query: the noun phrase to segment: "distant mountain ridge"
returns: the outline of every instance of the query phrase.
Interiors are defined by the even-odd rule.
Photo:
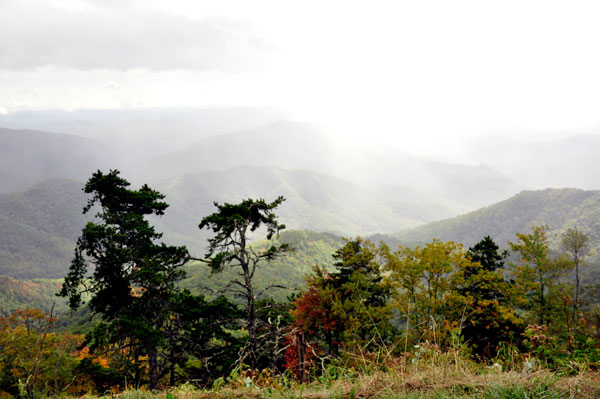
[[[483,162],[532,188],[551,188],[574,187],[585,189],[600,189],[600,128],[590,133],[580,133],[566,138],[540,142],[519,142],[514,140],[493,138],[482,139],[472,145],[467,151],[470,158],[478,162]]]
[[[166,200],[170,205],[164,216],[151,219],[158,231],[166,233],[162,239],[173,244],[186,245],[196,254],[204,251],[210,232],[197,229],[201,219],[215,211],[213,202],[238,202],[245,198],[264,198],[270,202],[281,194],[287,198],[277,211],[280,218],[289,228],[334,232],[338,235],[349,235],[396,231],[403,227],[413,226],[450,215],[450,211],[433,203],[402,201],[382,196],[344,180],[312,172],[264,167],[239,167],[223,172],[209,171],[172,178],[151,186],[166,195]],[[92,218],[91,214],[81,215],[88,197],[82,190],[84,183],[72,180],[50,179],[37,184],[24,191],[0,195],[0,274],[17,278],[59,278],[65,275],[72,257],[75,242],[86,222]]]
[[[156,184],[157,189],[165,193],[171,206],[164,216],[156,221],[163,228],[172,232],[175,228],[181,239],[188,237],[202,237],[197,228],[200,219],[214,211],[213,201],[234,203],[248,197],[272,200],[282,194],[287,200],[277,209],[282,222],[291,228],[333,232],[342,235],[363,234],[398,231],[399,226],[414,226],[453,214],[453,210],[439,206],[435,201],[428,201],[423,197],[418,200],[388,197],[364,188],[346,180],[306,170],[293,170],[271,167],[249,166],[239,166],[225,171],[208,171],[181,175]]]
[[[322,129],[314,125],[299,122],[279,121],[259,128],[207,138],[185,149],[155,159],[141,167],[155,181],[179,174],[200,172],[208,170],[223,171],[239,166],[274,166],[283,168],[308,170],[344,179],[373,191],[378,191],[397,196],[408,196],[428,203],[437,202],[437,206],[453,209],[455,214],[500,201],[524,188],[513,180],[486,166],[471,166],[438,162],[414,157],[392,148],[373,150],[350,144],[339,138],[329,135]]]
[[[0,128],[0,194],[24,189],[47,178],[63,178],[82,179],[91,174],[95,169],[108,167],[112,163],[109,149],[100,143],[77,136],[29,130],[17,130]]]
[[[521,188],[518,183],[487,167],[440,163],[413,157],[394,149],[370,150],[348,144],[313,125],[299,122],[279,121],[258,128],[210,137],[185,149],[147,161],[139,154],[145,143],[132,143],[124,153],[116,139],[109,145],[76,136],[25,130],[0,129],[0,193],[20,190],[48,178],[71,178],[84,181],[97,169],[119,168],[133,182],[153,184],[178,175],[203,172],[211,170],[225,171],[238,166],[263,166],[307,170],[347,180],[367,190],[379,191],[388,196],[410,198],[413,203],[435,204],[439,208],[445,208],[456,214],[498,201],[517,192]]]
[[[165,233],[165,241],[187,245],[195,251],[203,251],[208,233],[199,231],[197,226],[201,219],[214,211],[213,201],[236,202],[248,197],[271,199],[283,194],[288,200],[279,209],[280,218],[289,228],[314,230],[347,236],[404,231],[394,235],[399,240],[426,241],[435,234],[468,243],[481,238],[480,234],[496,234],[502,242],[513,238],[516,231],[525,231],[535,222],[552,224],[564,212],[566,219],[556,227],[587,223],[572,210],[575,194],[548,194],[553,200],[531,205],[532,200],[523,201],[520,205],[493,205],[496,216],[475,217],[470,214],[461,216],[456,227],[450,227],[445,221],[419,229],[402,230],[449,217],[506,199],[521,189],[519,184],[488,166],[472,166],[439,162],[413,157],[393,148],[376,149],[359,147],[336,139],[316,126],[304,123],[281,121],[255,128],[207,138],[192,146],[155,159],[149,163],[131,161],[138,167],[124,170],[122,175],[136,186],[145,183],[166,194],[170,207],[164,217],[155,220],[157,229]],[[0,274],[19,278],[42,277],[62,277],[68,268],[75,240],[87,219],[80,213],[86,199],[80,188],[94,170],[118,167],[111,148],[81,137],[26,130],[0,129],[0,196]],[[594,214],[593,194],[586,202],[577,204],[587,216]],[[547,209],[547,220],[532,216],[536,209]],[[54,177],[75,179],[70,181],[46,180]],[[578,140],[567,152],[574,153]],[[514,198],[525,198],[528,194],[523,193]],[[588,226],[589,231],[594,232],[595,226]]]
[[[502,202],[456,217],[401,231],[392,235],[398,240],[409,243],[421,243],[428,242],[435,238],[443,240],[452,240],[465,243],[469,247],[485,236],[490,235],[500,246],[505,246],[508,240],[514,241],[516,232],[527,233],[532,225],[548,225],[553,232],[559,233],[569,228],[576,227],[590,237],[590,242],[597,246],[600,242],[600,191],[594,190],[568,189],[547,189],[536,191],[524,191]]]
[[[219,135],[228,132],[260,126],[285,117],[285,112],[269,108],[243,107],[233,108],[229,107],[215,108],[180,107],[153,107],[147,108],[97,109],[29,111],[23,111],[0,115],[0,126],[16,129],[29,129],[59,132],[78,136],[97,141],[114,148],[122,155],[128,155],[136,162],[185,147],[204,137]]]

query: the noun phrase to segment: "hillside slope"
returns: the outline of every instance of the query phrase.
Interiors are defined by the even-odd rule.
[[[449,216],[452,212],[433,203],[400,198],[393,198],[362,188],[348,181],[308,171],[290,170],[268,167],[239,167],[223,172],[208,172],[184,175],[151,186],[166,195],[166,200],[170,205],[164,216],[151,219],[158,232],[164,232],[164,241],[179,245],[187,245],[194,254],[200,254],[204,249],[210,232],[197,229],[201,219],[215,211],[214,202],[238,202],[246,198],[262,198],[271,201],[281,194],[287,198],[276,212],[289,229],[304,229],[333,232],[348,236],[378,232],[390,232]],[[21,192],[0,195],[0,274],[17,278],[59,278],[64,276],[70,263],[76,239],[91,216],[80,214],[88,198],[82,191],[83,183],[67,180],[48,180]]]
[[[173,236],[179,235],[181,240],[193,238],[204,241],[204,236],[198,230],[197,226],[202,218],[215,211],[213,202],[238,202],[245,198],[263,198],[270,202],[281,194],[287,199],[277,210],[280,220],[290,228],[332,232],[347,235],[397,231],[402,226],[408,227],[449,216],[453,212],[431,201],[389,197],[361,187],[349,181],[305,170],[288,170],[271,167],[257,167],[239,166],[226,171],[210,171],[179,176],[156,184],[157,189],[165,193],[171,206],[163,217],[156,221],[161,228]]]
[[[48,178],[62,178],[83,179],[90,175],[95,169],[110,167],[113,163],[111,153],[107,147],[98,142],[77,136],[30,130],[17,130],[0,128],[0,193],[6,193],[23,189]]]
[[[590,241],[595,248],[600,242],[600,191],[588,191],[577,189],[547,189],[538,191],[524,191],[509,199],[464,215],[402,231],[393,235],[397,239],[406,242],[416,243],[428,242],[435,238],[462,242],[469,246],[475,243],[488,234],[502,246],[509,240],[515,241],[515,232],[529,232],[531,225],[538,225],[547,224],[553,232],[558,233],[569,228],[575,227],[589,235]]]
[[[334,260],[332,256],[337,249],[341,248],[344,244],[343,240],[336,235],[302,230],[291,230],[282,232],[276,240],[280,243],[288,243],[294,248],[293,252],[289,253],[284,257],[260,264],[256,272],[253,283],[257,290],[261,290],[269,285],[279,285],[287,288],[285,289],[275,288],[265,294],[279,301],[285,301],[288,296],[305,285],[305,276],[311,273],[313,266],[318,265],[328,268],[332,267]],[[222,273],[211,274],[210,268],[206,264],[192,263],[186,267],[189,276],[180,283],[183,288],[187,288],[194,292],[200,292],[214,297],[228,282],[237,277],[238,271],[226,268]],[[254,244],[259,247],[267,245],[267,241],[259,241]]]
[[[295,251],[282,258],[260,265],[254,279],[255,287],[260,290],[268,285],[277,284],[289,289],[274,289],[266,294],[282,302],[299,287],[303,286],[305,282],[304,278],[316,264],[327,267],[331,266],[334,260],[331,255],[343,245],[343,240],[337,236],[329,234],[295,230],[282,232],[279,237],[279,241],[289,243],[294,247]],[[13,310],[34,307],[49,311],[54,307],[54,312],[65,317],[70,315],[65,298],[56,297],[55,293],[59,291],[62,283],[62,279],[31,279],[21,280],[0,276],[0,317],[9,315]],[[212,276],[208,265],[195,262],[185,267],[189,275],[178,284],[182,287],[189,289],[193,292],[214,296],[234,277],[236,272],[229,269]],[[73,315],[66,319],[69,323],[82,322],[79,316]],[[260,246],[266,245],[266,241],[259,241],[254,244]]]
[[[69,266],[76,240],[89,217],[82,215],[81,211],[87,200],[81,189],[83,184],[70,180],[51,179],[33,186],[25,191],[0,195],[0,276],[10,276],[16,278],[62,278]]]
[[[0,277],[0,308],[0,317],[4,317],[8,316],[15,310],[28,308],[38,308],[48,312],[53,311],[53,315],[67,313],[67,303],[66,298],[60,298],[55,295],[60,289],[63,280],[38,279],[30,280],[17,280],[5,277]]]
[[[173,175],[188,173],[196,173],[209,170],[225,171],[237,166],[274,166],[282,168],[308,170],[348,180],[365,188],[395,197],[402,196],[430,202],[435,200],[439,206],[453,209],[456,214],[504,199],[523,189],[518,183],[504,175],[485,166],[471,166],[431,161],[411,156],[393,148],[383,147],[376,149],[355,145],[316,126],[304,123],[281,121],[254,129],[207,138],[187,148],[153,160],[140,168],[149,177],[158,181]]]

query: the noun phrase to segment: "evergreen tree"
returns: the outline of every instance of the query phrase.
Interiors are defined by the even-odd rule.
[[[243,317],[243,312],[238,306],[223,296],[219,297],[212,301],[207,301],[203,296],[193,295],[187,290],[177,292],[172,296],[171,307],[171,314],[166,332],[166,351],[165,355],[168,359],[169,385],[173,386],[176,382],[176,373],[177,365],[183,372],[184,381],[194,380],[206,386],[212,379],[228,374],[237,359],[241,341],[231,333],[240,328],[239,319]]]
[[[238,204],[219,204],[215,202],[218,211],[202,219],[199,229],[207,228],[212,230],[215,236],[209,240],[209,248],[205,260],[216,273],[227,267],[232,267],[238,271],[239,278],[234,279],[227,285],[236,295],[244,299],[246,303],[246,325],[249,335],[248,345],[241,357],[247,357],[251,366],[256,367],[258,362],[256,301],[268,290],[276,287],[285,288],[277,285],[271,285],[266,287],[259,292],[255,292],[253,280],[257,268],[262,261],[270,261],[288,252],[291,248],[288,244],[272,245],[263,250],[258,250],[250,246],[248,235],[261,227],[266,228],[266,235],[269,240],[286,226],[279,223],[274,211],[285,199],[281,196],[269,204],[263,200],[247,199]]]
[[[512,284],[504,279],[504,261],[508,255],[507,251],[500,252],[498,245],[487,235],[467,251],[467,256],[471,262],[462,263],[460,268],[454,272],[452,279],[453,287],[456,292],[455,300],[468,308],[466,318],[462,330],[462,334],[466,341],[478,355],[490,357],[495,355],[500,342],[508,342],[519,333],[522,322],[515,314],[508,297]]]
[[[163,201],[165,196],[145,185],[137,190],[129,190],[130,183],[119,176],[119,171],[112,169],[109,173],[95,172],[84,187],[84,191],[92,196],[84,210],[85,214],[97,205],[96,221],[87,223],[78,240],[69,273],[64,281],[60,295],[69,297],[70,306],[75,310],[81,303],[83,294],[90,296],[89,305],[93,312],[101,315],[104,322],[97,326],[92,336],[98,346],[103,343],[117,345],[122,350],[130,353],[135,366],[135,382],[140,383],[142,359],[147,356],[148,361],[150,390],[156,388],[161,372],[158,362],[159,349],[165,344],[164,328],[168,318],[169,301],[175,290],[175,283],[185,275],[182,267],[190,258],[186,248],[155,243],[163,235],[156,232],[145,217],[149,215],[161,216],[169,205]],[[91,265],[93,271],[90,277],[88,269]]]
[[[308,288],[295,302],[295,308],[292,313],[299,327],[311,337],[325,341],[330,356],[338,356],[340,345],[350,349],[357,347],[367,348],[371,346],[384,343],[391,335],[392,327],[389,322],[391,318],[391,310],[388,304],[388,300],[391,294],[391,285],[382,277],[380,264],[376,259],[378,252],[374,245],[368,241],[359,237],[353,240],[346,240],[346,244],[332,255],[338,261],[334,264],[335,270],[330,273],[316,266],[314,275],[308,277]]]

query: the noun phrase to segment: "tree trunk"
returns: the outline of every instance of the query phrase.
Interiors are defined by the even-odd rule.
[[[158,382],[158,370],[157,357],[157,353],[155,347],[149,351],[148,355],[149,369],[150,378],[149,387],[150,390],[153,391],[157,388]]]
[[[247,315],[247,326],[249,334],[250,346],[250,357],[249,361],[252,368],[255,368],[257,365],[257,355],[256,324],[255,305],[255,301],[254,294],[249,275],[246,276],[248,310]]]
[[[306,354],[306,344],[303,332],[297,332],[297,368],[298,378],[301,383],[305,382],[304,381],[305,370]]]
[[[249,335],[250,346],[249,361],[251,367],[254,368],[257,366],[257,358],[256,353],[257,349],[256,334],[255,298],[252,283],[252,278],[250,268],[250,260],[246,250],[246,230],[249,225],[245,225],[240,233],[240,265],[243,271],[244,282],[246,291],[247,307],[247,327]]]
[[[579,299],[580,278],[579,273],[579,261],[577,256],[575,256],[576,279],[576,286],[575,299],[573,308],[573,328],[577,328],[577,323]]]
[[[546,309],[545,308],[545,300],[544,291],[545,287],[544,284],[541,284],[540,295],[540,301],[541,305],[540,314],[540,325],[544,325],[544,317]]]

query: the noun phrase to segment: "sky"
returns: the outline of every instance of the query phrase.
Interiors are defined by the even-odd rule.
[[[567,131],[600,126],[600,23],[600,3],[595,1],[461,1],[354,1],[214,0],[0,0],[0,114],[23,110],[157,107],[161,106],[244,107],[265,106],[285,109],[294,119],[331,125],[349,135],[380,139],[424,147],[487,134],[527,135],[532,138],[557,137]]]

